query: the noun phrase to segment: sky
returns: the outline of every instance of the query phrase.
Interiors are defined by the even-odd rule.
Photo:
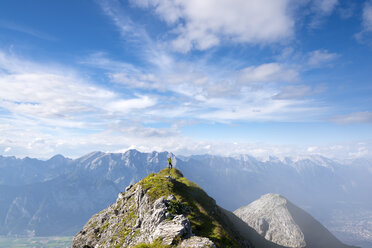
[[[222,155],[247,154],[259,157],[272,156],[298,156],[315,154],[335,158],[372,157],[372,1],[310,0],[85,0],[78,1],[72,0],[5,0],[0,2],[0,155],[7,156],[48,158],[58,153],[74,158],[92,151],[123,152],[129,149],[144,151],[167,151],[184,155],[208,153]]]

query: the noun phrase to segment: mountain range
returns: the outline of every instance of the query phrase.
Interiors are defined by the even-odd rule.
[[[231,157],[204,155],[177,157],[167,152],[142,153],[136,150],[130,150],[124,153],[112,153],[94,152],[77,159],[71,159],[57,155],[48,160],[41,160],[28,158],[0,157],[0,235],[71,235],[76,233],[93,214],[114,203],[117,194],[129,185],[138,181],[153,172],[158,172],[166,166],[168,156],[172,155],[174,166],[180,169],[186,177],[197,183],[224,208],[232,211],[247,205],[266,193],[276,193],[282,195],[307,211],[344,242],[360,245],[364,247],[372,247],[372,199],[370,195],[372,188],[372,162],[363,159],[344,161],[337,161],[319,156],[312,156],[297,158],[283,158],[269,157],[263,161],[247,155]]]

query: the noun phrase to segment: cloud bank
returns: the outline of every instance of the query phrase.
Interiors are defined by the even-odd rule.
[[[241,0],[233,0],[229,1],[219,0],[215,1],[211,0],[200,1],[196,0],[181,0],[177,1],[167,0],[158,0],[154,1],[142,0],[140,1],[131,1],[133,5],[136,5],[143,8],[151,8],[154,12],[158,16],[173,28],[174,37],[171,42],[175,50],[182,52],[187,52],[192,49],[205,50],[218,45],[222,42],[249,43],[268,43],[279,42],[292,37],[293,33],[294,23],[289,10],[289,0],[253,0],[249,1]]]

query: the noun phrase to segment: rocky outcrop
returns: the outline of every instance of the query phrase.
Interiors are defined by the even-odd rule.
[[[310,215],[290,202],[282,196],[277,194],[267,194],[247,206],[240,208],[233,213],[240,218],[267,240],[282,246],[296,248],[325,248],[343,248],[352,247],[343,244],[322,225]]]
[[[99,247],[105,248],[116,247],[124,247],[133,246],[142,243],[153,243],[160,239],[162,245],[173,245],[176,241],[183,240],[179,247],[209,247],[204,244],[214,247],[214,243],[207,238],[197,237],[193,235],[189,219],[182,215],[173,215],[167,210],[171,201],[161,197],[152,203],[147,195],[140,185],[135,186],[125,193],[120,193],[116,203],[99,213],[93,216],[84,227],[73,239],[73,248],[80,248],[85,246],[98,248]],[[174,196],[168,196],[171,200]]]
[[[84,247],[89,248],[134,247],[140,244],[153,244],[153,243],[175,247],[216,247],[214,242],[207,235],[203,237],[198,235],[198,233],[211,233],[216,242],[225,242],[225,240],[232,242],[237,242],[231,233],[223,228],[222,224],[218,223],[219,217],[205,216],[206,212],[199,216],[200,210],[206,211],[205,207],[213,207],[218,215],[218,208],[213,200],[206,195],[200,188],[183,178],[179,171],[173,169],[176,175],[170,176],[164,173],[152,174],[133,186],[127,188],[125,192],[119,194],[115,203],[92,217],[78,234],[73,239],[73,248],[80,248]],[[204,197],[207,202],[198,202],[198,197]],[[217,227],[218,232],[219,238],[213,231]],[[233,247],[238,247],[237,243],[231,243]],[[196,197],[193,199],[189,193]],[[192,226],[196,228],[194,233]],[[206,223],[200,222],[202,220],[206,221]],[[214,203],[214,207],[209,205]],[[206,226],[207,222],[211,226]],[[173,191],[175,195],[171,194]]]
[[[212,247],[216,247],[212,241],[207,238],[203,237],[200,237],[194,236],[190,238],[182,241],[182,243],[178,246],[181,248],[199,248]]]
[[[263,196],[258,200],[245,207],[240,208],[234,212],[239,217],[258,232],[260,235],[273,242],[283,246],[300,248],[306,246],[306,244],[303,233],[293,219],[287,208],[287,200],[282,196],[275,194],[268,194]]]

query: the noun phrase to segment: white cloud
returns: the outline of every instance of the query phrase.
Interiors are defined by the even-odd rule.
[[[0,53],[0,68],[6,69],[6,73],[0,74],[0,107],[9,111],[14,114],[23,115],[35,118],[59,119],[63,125],[63,120],[77,121],[83,117],[105,115],[114,112],[123,113],[127,114],[131,111],[150,107],[156,103],[156,100],[149,97],[142,96],[131,98],[124,98],[112,91],[93,84],[78,76],[74,73],[65,68],[55,68],[21,60],[13,56]]]
[[[132,37],[131,32],[138,32],[144,41],[141,45],[137,55],[151,65],[144,67],[135,67],[116,61],[111,61],[104,53],[98,53],[87,59],[84,63],[106,69],[111,82],[122,85],[132,91],[146,92],[157,95],[157,104],[145,113],[154,118],[162,118],[170,121],[181,118],[192,119],[199,119],[224,122],[235,120],[272,120],[283,121],[304,120],[308,118],[318,119],[317,114],[323,114],[326,110],[320,108],[318,103],[308,98],[306,100],[301,97],[313,94],[315,90],[311,90],[311,94],[306,87],[298,88],[300,93],[293,90],[284,97],[282,83],[290,83],[300,81],[299,74],[301,67],[297,65],[274,62],[242,67],[240,63],[233,65],[228,63],[223,66],[211,65],[207,58],[202,58],[197,61],[187,62],[167,52],[167,48],[152,40],[144,28],[132,22],[123,9],[106,0],[103,9],[124,36]],[[190,1],[148,1],[144,0],[131,3],[144,8],[151,8],[170,25],[177,29],[185,29],[201,20],[201,28],[207,28],[202,25],[218,25],[210,28],[211,35],[217,37],[220,43],[221,37],[240,42],[237,37],[244,38],[245,33],[251,34],[249,28],[245,26],[260,20],[271,22],[279,12],[290,19],[287,13],[287,1],[247,1],[243,3],[239,1],[234,1],[225,6],[226,2],[218,1]],[[329,59],[325,51],[318,51],[318,61]],[[262,8],[268,7],[258,16],[248,14]],[[197,45],[196,40],[183,40],[191,46]],[[218,14],[222,7],[227,14],[221,18]],[[201,9],[191,13],[190,10],[200,4]],[[240,21],[241,28],[228,26]],[[227,29],[237,33],[228,37]],[[184,33],[178,33],[175,39],[179,39]],[[234,16],[239,13],[237,19],[227,17]],[[239,37],[237,29],[243,32]],[[272,9],[279,5],[284,8]],[[234,4],[242,3],[239,8]],[[244,14],[239,14],[241,10],[245,10]],[[208,11],[201,11],[208,7]],[[165,15],[170,11],[172,15]],[[258,32],[265,32],[261,28]],[[203,34],[203,39],[208,36]],[[246,11],[247,7],[253,7]],[[252,18],[252,22],[247,21]],[[258,37],[262,40],[259,33]]]
[[[313,95],[315,90],[302,86],[282,88],[280,83],[291,83],[299,80],[298,67],[277,63],[269,63],[237,69],[208,66],[201,62],[191,63],[179,62],[175,59],[173,65],[168,68],[151,67],[144,71],[138,68],[128,70],[127,65],[122,68],[113,66],[108,75],[111,81],[123,85],[132,91],[136,90],[150,92],[158,97],[155,105],[145,113],[154,118],[163,118],[170,121],[176,119],[182,118],[199,119],[224,122],[235,120],[269,120],[284,121],[312,118],[316,118],[313,113],[321,114],[325,111],[318,108],[318,104],[310,99],[303,100],[302,97]],[[99,59],[107,64],[119,64],[106,57]],[[102,62],[96,65],[101,68]],[[112,106],[112,110],[120,108]]]
[[[57,152],[53,148],[55,143],[57,143],[59,138],[55,133],[59,128],[57,127],[50,128],[45,128],[37,122],[28,120],[12,118],[4,118],[0,116],[0,123],[3,123],[0,126],[0,147],[4,147],[4,152],[10,155],[25,156],[30,156],[43,157],[53,155]],[[63,139],[70,139],[69,135],[65,135]],[[5,151],[8,147],[11,147],[11,150]],[[54,135],[50,134],[54,131]]]
[[[167,149],[172,150],[172,146],[175,149],[181,145],[183,138],[179,137],[179,131],[175,128],[159,128],[145,127],[140,123],[135,123],[115,120],[108,124],[99,128],[86,127],[83,132],[60,128],[48,128],[42,127],[37,123],[29,121],[25,123],[21,120],[16,119],[8,121],[9,125],[0,125],[0,149],[4,150],[8,147],[13,147],[7,154],[22,156],[30,156],[42,158],[47,158],[58,153],[74,157],[80,156],[93,150],[111,151],[111,152],[131,146],[141,147],[149,150],[154,149],[160,150]],[[0,119],[2,124],[4,119]]]
[[[159,82],[157,77],[154,75],[150,73],[151,74],[141,73],[129,73],[118,71],[119,72],[109,73],[108,75],[110,80],[113,82],[125,85],[131,88],[148,89],[153,89],[164,90],[165,86]]]
[[[107,70],[108,71],[122,71],[134,73],[135,72],[139,72],[137,68],[131,64],[120,61],[117,61],[110,59],[107,58],[107,54],[103,52],[96,52],[91,54],[87,57],[78,62],[82,63],[80,64],[88,65]]]
[[[365,111],[367,112],[355,112],[350,114],[337,116],[332,119],[335,122],[343,124],[363,123],[372,123],[372,112]]]
[[[0,77],[0,106],[14,113],[33,116],[44,117],[51,117],[72,118],[75,114],[84,112],[95,111],[95,107],[93,103],[101,101],[104,102],[113,97],[114,93],[100,89],[96,87],[82,84],[76,81],[76,79],[71,77],[60,75],[36,72],[32,74],[26,73],[13,74]]]
[[[319,107],[317,103],[309,100],[295,99],[274,99],[274,96],[278,93],[276,89],[267,87],[257,90],[243,89],[240,95],[229,98],[209,99],[205,100],[202,104],[210,109],[199,114],[199,118],[211,121],[228,122],[241,120],[248,121],[302,121],[313,120],[324,113],[326,109],[322,107]]]
[[[146,32],[142,32],[145,31],[139,27],[137,31],[137,25],[129,19],[124,13],[124,9],[120,5],[119,1],[114,1],[102,0],[98,2],[102,8],[105,14],[109,16],[113,22],[119,29],[120,34],[124,37],[129,41],[133,41],[134,42],[138,41],[145,42],[149,42],[150,40]]]
[[[233,0],[229,1],[219,0],[206,0],[202,1],[196,0],[181,0],[177,1],[167,0],[145,1],[147,0],[136,1],[132,0],[132,4],[145,8],[153,8],[156,14],[174,28],[173,32],[177,34],[172,43],[175,49],[182,52],[187,52],[193,48],[203,50],[210,48],[217,45],[224,40],[228,40],[239,43],[267,43],[278,42],[290,38],[293,34],[294,22],[288,10],[290,1],[288,0]]]
[[[156,66],[163,68],[170,67],[173,61],[162,46],[163,45],[153,41],[144,28],[140,25],[132,21],[126,13],[126,9],[122,7],[119,1],[113,1],[103,0],[98,2],[102,8],[103,12],[111,19],[113,23],[118,29],[122,37],[127,43],[132,45],[135,50],[140,52],[135,55],[139,57],[144,57],[147,63],[151,63]],[[97,57],[97,62],[103,62],[102,52]],[[116,62],[113,64],[118,64],[125,65],[120,62]]]
[[[241,70],[240,81],[244,83],[250,83],[271,82],[289,82],[294,81],[298,79],[298,73],[295,69],[287,68],[283,65],[276,63],[268,63],[257,66],[253,66],[247,67]]]
[[[121,113],[126,114],[132,111],[138,111],[138,110],[147,108],[155,105],[156,104],[156,100],[151,98],[148,96],[140,96],[137,98],[131,99],[127,100],[127,99],[123,100],[119,100],[113,101],[107,104],[107,106],[103,107],[109,112],[117,112]]]
[[[71,130],[51,128],[46,130],[41,129],[38,124],[27,120],[8,120],[0,118],[0,149],[4,151],[8,146],[13,148],[5,155],[28,156],[43,158],[48,158],[58,153],[71,157],[79,157],[94,150],[98,150],[112,152],[123,152],[130,148],[134,148],[144,152],[159,151],[168,151],[183,155],[210,153],[211,154],[226,155],[249,154],[260,157],[271,156],[279,156],[277,157],[313,154],[317,154],[339,159],[350,158],[365,156],[370,156],[369,152],[372,148],[372,143],[367,141],[362,144],[338,144],[328,145],[304,146],[280,144],[273,145],[265,143],[206,140],[193,139],[184,136],[178,126],[174,126],[163,128],[146,127],[140,123],[121,121],[115,121],[104,128],[99,130],[94,130],[90,129],[85,132],[71,132]]]
[[[316,50],[309,53],[309,58],[307,64],[311,67],[319,67],[325,65],[330,62],[336,59],[339,55],[335,53],[331,53],[326,50]]]
[[[338,0],[312,0],[314,1],[310,1],[313,15],[310,23],[310,27],[312,28],[316,28],[320,26],[324,21],[327,16],[331,15],[334,10],[338,4]]]
[[[369,155],[369,149],[367,147],[363,146],[359,146],[357,149],[357,151],[351,151],[347,154],[352,158],[356,158],[365,157]]]
[[[316,146],[311,146],[307,148],[307,151],[310,153],[317,152],[319,148]]]
[[[321,14],[327,15],[331,13],[334,9],[338,3],[338,0],[314,0],[313,3],[313,8]]]
[[[197,73],[196,66],[189,70],[182,70],[172,71],[166,74],[133,74],[117,73],[111,75],[111,79],[119,83],[123,83],[129,87],[145,89],[155,89],[167,92],[167,97],[158,100],[160,105],[147,112],[153,116],[164,116],[168,118],[199,118],[213,121],[250,120],[291,120],[305,117],[297,117],[304,115],[315,117],[307,112],[318,113],[325,112],[317,108],[316,103],[306,100],[300,100],[305,96],[314,95],[314,90],[305,86],[301,86],[278,90],[279,85],[273,84],[259,84],[259,88],[253,83],[269,83],[292,82],[298,79],[298,74],[296,70],[276,63],[269,63],[245,68],[236,72],[227,71],[216,78],[214,74],[214,70]],[[284,95],[283,91],[287,91]]]
[[[6,155],[25,156],[29,156],[43,158],[48,158],[58,153],[71,157],[79,157],[94,150],[98,150],[112,152],[123,152],[130,148],[134,148],[144,152],[159,151],[169,151],[178,154],[188,155],[209,153],[207,154],[229,155],[248,154],[259,157],[276,156],[280,157],[313,154],[317,154],[339,159],[369,156],[372,155],[368,151],[372,150],[372,142],[365,141],[362,145],[351,143],[319,145],[299,145],[273,144],[250,142],[235,142],[231,141],[203,140],[189,138],[183,135],[177,127],[160,128],[146,127],[139,123],[127,122],[123,121],[114,123],[104,130],[94,132],[82,133],[72,133],[66,130],[58,130],[58,132],[52,134],[48,134],[42,131],[39,126],[35,126],[30,123],[26,124],[15,121],[6,127],[0,123],[0,149],[4,150],[8,147],[13,147]]]
[[[365,42],[369,43],[369,39],[372,31],[372,0],[371,0],[364,2],[362,17],[362,30],[359,32],[355,34],[355,36],[356,40],[362,43],[366,43]]]
[[[367,31],[372,31],[372,1],[368,1],[367,3],[366,1],[363,11],[363,26],[366,32]]]
[[[300,99],[302,98],[313,94],[313,91],[311,87],[306,85],[289,85],[291,86],[286,86],[282,88],[280,93],[277,94],[272,98],[277,99]]]

